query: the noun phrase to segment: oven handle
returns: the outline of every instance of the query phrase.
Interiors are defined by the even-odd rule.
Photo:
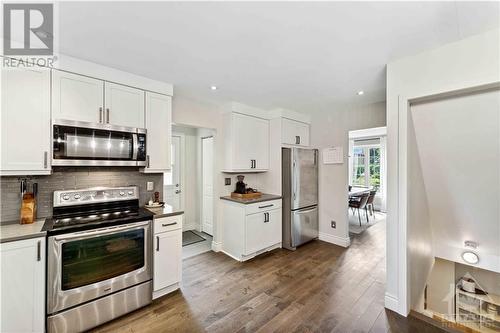
[[[103,229],[96,229],[96,230],[77,232],[53,237],[55,241],[59,241],[75,239],[81,239],[118,232],[145,226],[149,225],[149,221],[141,222],[119,226],[111,227]]]

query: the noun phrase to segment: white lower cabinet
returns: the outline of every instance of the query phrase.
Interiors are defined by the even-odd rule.
[[[182,226],[183,214],[174,216],[159,218],[155,218],[154,223],[154,246],[153,250],[154,254],[154,262],[153,266],[154,270],[153,279],[153,299],[160,297],[179,288],[180,287],[182,272]]]
[[[276,200],[268,201],[252,204],[245,204],[223,200],[224,231],[223,238],[223,252],[237,260],[242,261],[247,260],[259,254],[281,246],[282,236],[282,223],[281,200]]]
[[[34,238],[32,239],[22,240],[4,243],[0,244],[1,268],[0,311],[0,332],[44,332],[45,320],[45,238]]]

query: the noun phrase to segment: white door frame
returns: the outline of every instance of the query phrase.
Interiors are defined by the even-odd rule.
[[[200,162],[201,167],[200,178],[201,189],[200,194],[200,231],[204,232],[203,227],[204,215],[205,213],[203,207],[203,189],[204,185],[203,172],[203,140],[206,139],[212,138],[212,158],[213,172],[215,168],[214,157],[215,159],[214,150],[215,152],[214,135],[209,136],[201,137],[200,146],[201,149],[200,154],[201,159]],[[212,209],[212,228],[211,235],[214,236],[215,221],[214,216],[215,216],[214,211],[216,207],[215,200],[215,179],[212,171],[212,194],[213,198]]]

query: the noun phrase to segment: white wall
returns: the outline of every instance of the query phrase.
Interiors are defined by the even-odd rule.
[[[348,146],[349,142],[348,131],[382,126],[386,126],[386,111],[384,102],[361,106],[349,106],[336,108],[328,113],[317,111],[311,113],[311,146],[320,150],[319,180],[319,206],[320,214],[319,221],[320,238],[344,246],[349,245],[348,224]],[[344,150],[344,163],[324,165],[322,161],[322,149],[341,145]],[[337,229],[331,229],[331,220],[337,221]]]
[[[387,116],[388,138],[388,208],[387,231],[387,258],[386,307],[406,316],[409,311],[407,280],[407,187],[407,147],[408,107],[410,102],[417,98],[499,83],[500,79],[500,30],[497,29],[409,57],[392,62],[387,67]]]
[[[422,168],[433,234],[434,255],[447,260],[464,263],[461,254],[464,250],[464,241],[475,241],[478,245],[476,252],[481,257],[477,267],[500,272],[500,215],[499,211],[500,193],[500,90],[490,90],[484,92],[470,94],[412,105],[411,110]],[[413,235],[409,232],[408,239]]]
[[[415,310],[423,311],[423,302],[424,290],[434,262],[433,247],[433,236],[429,212],[428,201],[421,164],[421,158],[419,154],[415,132],[412,121],[409,125],[408,146],[408,200],[409,204],[408,211],[408,243],[409,277],[408,284],[411,296],[410,298],[411,302],[410,307]]]

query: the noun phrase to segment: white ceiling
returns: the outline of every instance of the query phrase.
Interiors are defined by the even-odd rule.
[[[368,103],[385,99],[385,64],[394,59],[409,55],[491,29],[499,26],[500,2],[243,2],[64,2],[59,5],[59,18],[60,52],[173,84],[175,93],[202,100],[237,101],[264,108],[283,107],[300,111],[327,110],[334,105],[349,103]],[[220,88],[216,91],[209,90],[213,83]],[[358,90],[366,91],[362,97],[355,95]]]

